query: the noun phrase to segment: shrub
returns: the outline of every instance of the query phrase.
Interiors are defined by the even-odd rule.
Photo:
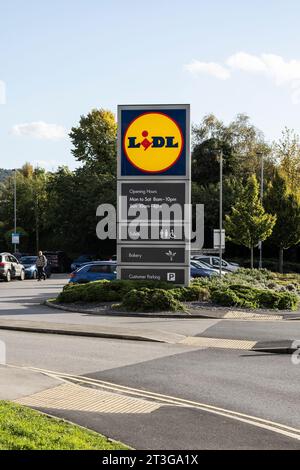
[[[216,303],[225,306],[236,306],[248,308],[258,308],[259,306],[258,302],[253,296],[245,294],[247,292],[242,293],[227,287],[227,288],[214,289],[211,293],[211,300]]]
[[[144,312],[153,311],[175,311],[184,310],[183,306],[172,294],[171,290],[157,289],[141,288],[143,289],[133,289],[128,292],[125,296],[121,305],[124,309],[131,311],[140,311]]]
[[[218,304],[226,306],[237,306],[249,308],[263,308],[296,310],[299,301],[298,296],[290,292],[281,292],[263,289],[254,288],[250,286],[240,285],[230,285],[232,286],[212,289],[211,296],[212,301]]]
[[[179,288],[173,289],[170,291],[177,300],[182,301],[205,301],[209,300],[210,296],[210,293],[208,288],[202,287],[199,285],[191,285],[191,286],[184,288]]]
[[[141,289],[142,288],[161,288],[168,290],[172,289],[173,285],[165,282],[151,281],[132,281],[120,280],[110,281],[105,280],[101,281],[97,281],[84,284],[67,284],[56,300],[59,302],[71,303],[80,301],[85,302],[100,302],[121,301],[126,294],[126,293],[135,288]]]

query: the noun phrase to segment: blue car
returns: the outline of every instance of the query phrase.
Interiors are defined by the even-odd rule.
[[[209,268],[209,267],[191,260],[190,265],[190,272],[191,278],[204,277],[209,277],[216,276],[218,275],[216,271],[216,270]]]
[[[37,275],[38,273],[36,265],[37,256],[24,256],[20,259],[21,265],[22,263],[25,268],[25,275],[26,279],[37,279]],[[51,275],[51,267],[49,263],[45,268],[45,272],[48,279]]]
[[[116,270],[117,264],[113,261],[97,261],[95,262],[91,262],[84,265],[80,267],[70,274],[70,283],[87,283],[92,281],[103,280],[116,280]]]

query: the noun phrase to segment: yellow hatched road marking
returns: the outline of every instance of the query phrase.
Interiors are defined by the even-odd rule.
[[[123,393],[129,395],[133,395],[136,397],[142,397],[149,400],[154,400],[158,402],[162,405],[181,406],[201,410],[242,422],[280,434],[300,441],[300,429],[289,426],[269,420],[239,412],[234,411],[211,405],[152,392],[133,388],[83,376],[79,376],[53,371],[31,367],[25,369],[38,371],[47,375],[67,381],[76,381],[79,383],[96,387],[95,386],[119,393]]]
[[[186,345],[204,347],[209,348],[209,347],[213,348],[232,349],[248,350],[255,346],[257,341],[240,340],[228,339],[217,338],[199,337],[187,337],[181,341],[180,340],[180,344],[184,344]]]
[[[142,399],[129,397],[106,391],[84,387],[70,383],[65,383],[53,388],[16,400],[20,404],[33,407],[82,411],[108,413],[150,413],[158,409],[161,405],[155,402]]]

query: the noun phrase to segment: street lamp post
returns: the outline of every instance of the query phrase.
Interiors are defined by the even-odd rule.
[[[17,198],[16,181],[16,169],[14,169],[14,232],[16,235],[17,223]],[[14,253],[16,253],[16,244],[14,244]]]
[[[263,205],[263,201],[264,183],[264,157],[262,152],[260,152],[256,154],[261,157],[261,164],[260,187],[260,196],[261,202]],[[262,269],[263,266],[262,261],[262,241],[260,241],[259,244],[259,269]]]
[[[219,274],[221,278],[222,276],[222,230],[223,222],[222,224],[223,214],[223,153],[221,149],[219,156],[220,160],[220,184],[219,205],[219,264],[220,262],[219,270]]]

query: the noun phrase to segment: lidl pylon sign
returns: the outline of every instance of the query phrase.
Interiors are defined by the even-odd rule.
[[[180,228],[190,226],[190,219],[184,218],[185,207],[190,203],[190,114],[189,105],[123,105],[118,107],[118,240],[117,247],[118,277],[122,279],[141,280],[158,280],[187,285],[189,281],[189,240]],[[175,206],[180,209],[177,215],[170,215]],[[152,208],[161,213],[161,217],[153,216]],[[135,216],[141,222],[138,230],[134,221]]]
[[[120,139],[122,143],[120,159],[120,176],[159,175],[166,176],[174,176],[185,177],[188,172],[186,155],[189,145],[189,135],[187,135],[187,129],[189,125],[187,111],[186,109],[168,107],[170,108],[166,109],[162,106],[155,106],[154,109],[126,109],[126,108],[119,110],[119,117],[121,120]]]

